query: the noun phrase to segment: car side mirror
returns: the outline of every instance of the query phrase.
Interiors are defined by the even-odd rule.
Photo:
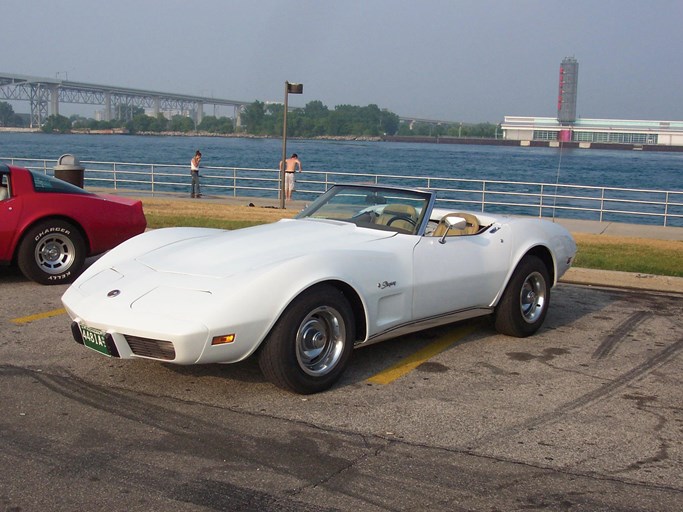
[[[445,239],[448,234],[450,230],[455,229],[463,230],[467,227],[467,222],[465,218],[457,216],[448,216],[440,221],[446,225],[446,229],[438,243],[445,244]]]

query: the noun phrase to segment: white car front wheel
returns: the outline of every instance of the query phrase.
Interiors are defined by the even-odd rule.
[[[292,302],[275,325],[260,349],[258,356],[259,365],[265,377],[279,387],[302,394],[316,393],[329,388],[338,380],[347,365],[353,347],[354,335],[354,326],[352,310],[347,300],[340,291],[329,285],[319,285],[303,293]]]

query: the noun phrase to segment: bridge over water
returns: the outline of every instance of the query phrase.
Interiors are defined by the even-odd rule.
[[[117,118],[126,118],[132,107],[138,107],[152,110],[154,116],[161,112],[177,112],[190,117],[198,124],[202,121],[205,106],[225,106],[234,108],[234,118],[238,127],[240,111],[253,102],[163,92],[107,85],[102,85],[41,77],[4,73],[0,73],[0,100],[30,101],[30,127],[41,127],[50,115],[59,115],[59,104],[64,103],[98,105],[103,107],[105,122]],[[449,124],[464,124],[451,121],[435,120],[413,117],[399,116],[400,121],[411,124],[422,123],[434,125]]]
[[[154,91],[107,85],[101,85],[57,79],[0,73],[0,99],[26,101],[30,101],[30,127],[41,127],[49,115],[58,115],[60,103],[90,104],[103,106],[104,120],[110,120],[115,117],[123,117],[134,107],[151,109],[155,115],[163,111],[175,111],[191,117],[197,123],[202,122],[204,106],[225,106],[233,108],[237,120],[241,109],[253,102]]]

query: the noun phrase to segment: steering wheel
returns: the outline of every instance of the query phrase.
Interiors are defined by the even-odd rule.
[[[416,221],[412,219],[412,218],[408,216],[403,216],[397,215],[392,217],[388,220],[386,224],[387,226],[391,226],[392,223],[398,220],[405,221],[409,223],[413,228],[416,226]]]
[[[359,222],[372,223],[378,216],[377,212],[371,211],[362,211],[352,216],[350,220],[355,223]]]

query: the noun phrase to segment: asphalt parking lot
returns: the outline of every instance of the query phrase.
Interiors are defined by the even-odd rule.
[[[74,343],[59,299],[66,286],[43,287],[30,282],[9,269],[0,269],[0,444],[0,510],[393,510],[545,510],[680,511],[683,507],[683,298],[681,294],[561,284],[553,290],[551,308],[544,328],[534,337],[520,340],[497,335],[485,320],[466,322],[405,337],[357,350],[342,381],[329,392],[305,397],[284,392],[264,381],[254,361],[231,365],[179,367],[151,362],[111,360]]]

